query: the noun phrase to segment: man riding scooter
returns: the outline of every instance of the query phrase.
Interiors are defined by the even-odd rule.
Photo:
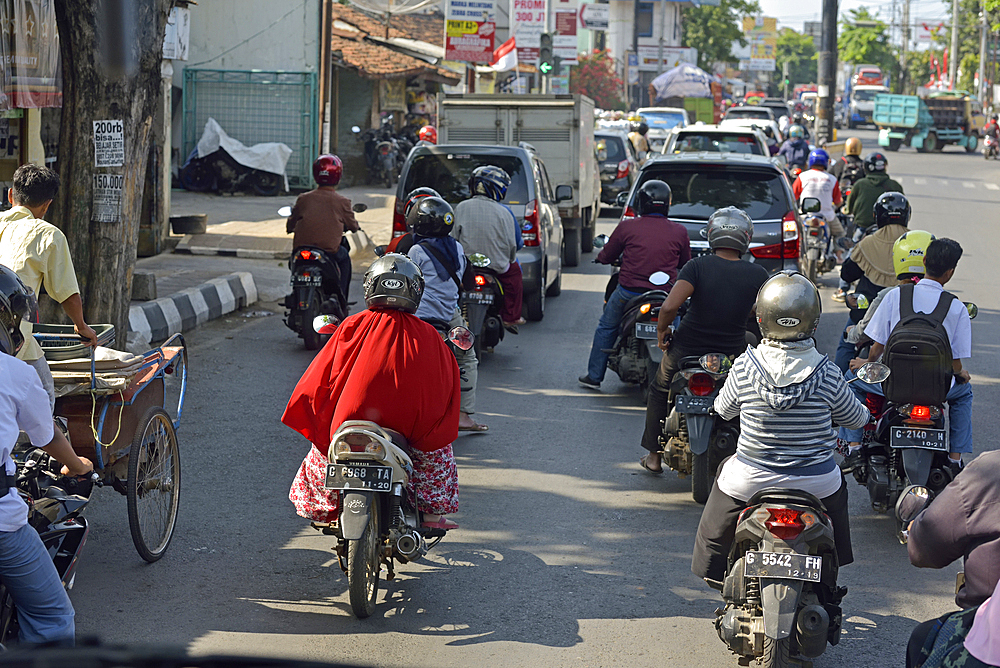
[[[835,242],[846,233],[836,214],[836,210],[843,202],[838,180],[831,174],[827,172],[829,161],[829,154],[823,149],[816,149],[810,152],[808,159],[808,169],[800,174],[793,184],[793,189],[797,202],[801,205],[803,199],[810,197],[819,199],[821,203],[820,216],[826,221],[831,238]],[[842,255],[840,248],[834,243],[835,251],[839,259]]]
[[[808,160],[809,152],[809,145],[805,138],[805,129],[800,125],[793,125],[789,131],[789,139],[786,140],[778,151],[778,156],[784,156],[789,170],[795,167],[804,168]]]

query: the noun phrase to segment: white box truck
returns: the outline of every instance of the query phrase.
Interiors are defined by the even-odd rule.
[[[595,226],[600,207],[600,185],[594,138],[594,103],[590,98],[580,95],[438,94],[438,144],[526,145],[542,159],[552,184],[572,185],[574,199],[559,203],[565,242],[563,262],[568,266],[577,266],[581,252],[592,251]]]

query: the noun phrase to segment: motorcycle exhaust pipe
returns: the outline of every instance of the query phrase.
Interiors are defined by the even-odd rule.
[[[426,554],[427,548],[422,536],[412,531],[402,534],[397,540],[396,549],[400,555],[409,561],[416,560]]]
[[[796,622],[797,637],[796,637],[800,652],[807,657],[814,658],[820,656],[826,649],[829,631],[829,616],[825,608],[819,605],[809,605],[799,611]]]

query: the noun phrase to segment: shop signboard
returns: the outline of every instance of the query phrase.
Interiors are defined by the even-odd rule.
[[[0,55],[2,64],[0,80],[0,109],[58,107],[62,104],[59,37],[57,31],[55,15],[55,0],[7,0],[0,3]]]
[[[560,2],[555,11],[555,33],[553,39],[553,55],[561,58],[562,66],[576,65],[578,56],[577,37],[577,13],[575,2]]]
[[[446,0],[445,46],[445,60],[469,63],[489,63],[493,55],[495,30],[495,6],[493,0]]]
[[[777,34],[777,18],[758,16],[756,17],[744,17],[742,25],[744,33],[750,45],[750,56],[747,68],[752,71],[773,71],[777,68],[775,62]]]
[[[511,0],[510,7],[510,15],[513,26],[512,31],[517,46],[518,62],[524,64],[537,64],[539,59],[540,37],[545,30],[548,7],[547,0]]]
[[[580,27],[585,29],[607,31],[610,20],[610,4],[581,4],[579,14]]]
[[[662,48],[663,64],[661,68],[660,51],[659,46],[640,46],[638,50],[638,69],[642,71],[654,71],[662,73],[675,67],[681,63],[698,64],[698,49],[691,47],[666,47]]]

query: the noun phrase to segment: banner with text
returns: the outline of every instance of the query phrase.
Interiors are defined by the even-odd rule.
[[[491,61],[494,47],[495,25],[495,6],[493,0],[446,0],[445,48],[445,60],[472,63],[487,63]]]
[[[744,17],[742,25],[744,33],[750,45],[750,58],[745,67],[741,61],[741,69],[747,69],[753,71],[773,71],[777,68],[775,63],[777,34],[777,18],[759,16],[757,17]]]
[[[510,7],[510,17],[513,27],[511,32],[515,36],[519,63],[528,64],[537,64],[539,58],[540,36],[545,30],[547,8],[548,8],[547,0],[511,0]]]
[[[638,69],[642,71],[654,71],[662,73],[674,68],[681,63],[686,63],[697,65],[698,59],[698,49],[691,47],[666,47],[662,48],[663,60],[661,67],[660,54],[660,48],[656,46],[640,46],[638,50]]]
[[[578,18],[575,2],[558,2],[555,11],[555,33],[553,39],[553,55],[561,58],[563,65],[576,65],[578,61],[577,30]]]
[[[610,19],[610,5],[606,4],[582,4],[579,11],[579,17],[580,27],[584,29],[607,31]]]

